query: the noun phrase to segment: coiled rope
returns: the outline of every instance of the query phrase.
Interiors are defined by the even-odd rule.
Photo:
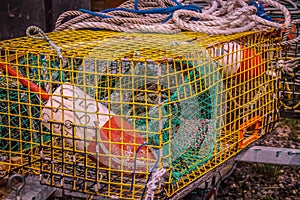
[[[254,0],[247,3],[243,0],[207,0],[209,6],[202,8],[195,4],[184,4],[176,0],[129,0],[116,8],[107,9],[99,12],[94,12],[82,9],[78,11],[68,11],[60,15],[56,23],[55,31],[59,31],[67,29],[84,29],[89,28],[104,29],[123,32],[140,32],[163,33],[177,33],[183,30],[206,33],[213,35],[224,35],[231,34],[253,30],[266,30],[269,28],[284,29],[291,26],[291,16],[287,8],[278,2],[271,0],[264,0],[258,5]],[[272,22],[270,17],[267,16],[263,9],[262,2],[278,9],[283,13],[285,20],[283,24],[276,22]]]

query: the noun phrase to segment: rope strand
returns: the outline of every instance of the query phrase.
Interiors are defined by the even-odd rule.
[[[184,30],[207,33],[214,35],[225,35],[252,30],[265,30],[269,28],[284,29],[290,27],[291,21],[291,16],[287,8],[274,0],[264,0],[258,4],[253,0],[247,4],[244,0],[206,0],[208,5],[203,10],[200,5],[182,3],[176,0],[128,0],[118,7],[95,12],[83,9],[79,11],[67,11],[60,16],[57,21],[55,31],[70,29],[98,28],[126,32],[143,32],[166,33],[177,33]],[[262,2],[278,9],[283,13],[285,20],[283,24],[278,22],[272,22],[270,17],[266,14]]]

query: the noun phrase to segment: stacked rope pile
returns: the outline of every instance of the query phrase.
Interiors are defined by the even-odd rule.
[[[70,29],[84,29],[89,28],[104,29],[123,32],[140,32],[163,33],[177,33],[183,30],[197,32],[201,32],[213,35],[224,35],[231,34],[253,30],[265,30],[269,28],[284,29],[290,26],[291,22],[291,16],[287,8],[278,2],[271,0],[263,0],[263,3],[280,10],[283,14],[285,19],[284,23],[272,22],[270,18],[265,14],[262,2],[258,4],[254,1],[247,2],[243,0],[207,0],[207,6],[203,9],[196,4],[185,4],[175,0],[129,0],[118,7],[104,10],[97,12],[81,9],[78,11],[68,11],[62,14],[58,19],[56,23],[55,31]]]

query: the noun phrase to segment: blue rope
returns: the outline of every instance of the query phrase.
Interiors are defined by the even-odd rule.
[[[94,12],[86,9],[80,8],[79,11],[90,14],[91,15],[103,18],[111,18],[113,17],[109,16],[102,14],[98,12]]]
[[[171,0],[178,5],[174,6],[172,6],[164,8],[155,8],[151,9],[143,10],[138,9],[138,0],[135,0],[134,3],[134,9],[124,8],[111,8],[104,10],[103,10],[100,12],[95,12],[88,10],[80,8],[79,11],[90,14],[91,15],[103,18],[112,18],[112,16],[108,16],[102,13],[106,13],[114,11],[124,11],[139,14],[170,14],[167,18],[163,20],[163,23],[167,22],[173,15],[173,12],[179,10],[189,10],[202,13],[202,11],[201,7],[193,4],[187,5],[183,5],[175,0]]]
[[[256,15],[258,15],[260,17],[269,21],[272,21],[272,18],[269,16],[267,14],[264,9],[263,4],[261,1],[258,5],[257,2],[255,0],[251,0],[248,4],[249,6],[253,5],[257,8],[257,12]]]
[[[147,184],[151,178],[151,177],[159,162],[160,158],[159,150],[158,149],[154,149],[156,150],[157,158],[156,162],[151,170],[146,183],[141,197],[141,200],[145,197],[144,196],[147,186]]]
[[[143,146],[147,145],[147,143],[145,142],[139,146],[136,151],[136,153],[134,157],[134,169],[132,175],[132,180],[130,190],[131,192],[133,188],[134,177],[136,169],[136,161],[138,153]]]
[[[134,157],[134,167],[132,175],[132,179],[131,183],[130,192],[132,191],[134,182],[134,177],[136,169],[136,162],[137,156],[139,152],[142,147],[147,145],[149,144],[145,142],[139,146],[136,151],[136,153]],[[157,159],[152,169],[151,170],[146,183],[147,184],[151,177],[154,170],[157,166],[159,162],[160,158],[160,155],[158,149],[154,149],[156,150],[157,158]],[[142,197],[143,198],[146,187],[147,186],[145,186]]]
[[[172,0],[172,2],[176,3],[178,5],[183,5],[181,3],[176,0]]]
[[[163,21],[162,23],[166,23],[167,21],[173,17],[173,12],[172,14],[168,15]]]
[[[134,3],[134,8],[135,10],[139,10],[138,7],[138,0],[135,0]]]
[[[113,11],[125,11],[140,14],[166,14],[171,13],[177,10],[183,9],[187,10],[191,10],[197,12],[202,12],[202,11],[201,7],[197,6],[198,5],[194,5],[190,4],[192,5],[180,5],[172,6],[165,8],[156,8],[144,10],[140,10],[124,8],[112,8],[101,11],[101,12],[105,13]]]

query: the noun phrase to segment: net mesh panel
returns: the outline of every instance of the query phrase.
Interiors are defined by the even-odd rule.
[[[113,97],[111,97],[111,102],[120,102],[121,98],[123,104],[112,108],[115,114],[123,112],[128,118],[133,114],[143,117],[137,120],[131,119],[130,122],[136,124],[136,128],[144,132],[149,132],[148,137],[149,142],[159,146],[163,145],[163,155],[172,155],[168,159],[174,167],[173,172],[174,180],[194,169],[205,161],[211,157],[214,148],[215,140],[220,134],[214,131],[217,120],[217,112],[215,105],[217,105],[217,93],[221,88],[221,77],[219,73],[209,79],[199,79],[204,76],[204,71],[211,74],[211,70],[216,67],[215,63],[206,64],[186,62],[181,67],[179,61],[177,62],[166,62],[158,64],[146,63],[138,63],[132,68],[133,72],[129,70],[127,74],[134,74],[134,77],[124,77],[115,84]],[[158,68],[161,68],[160,72],[162,77],[160,83],[162,90],[160,97],[161,106],[150,106],[147,108],[141,105],[130,105],[133,100],[141,104],[145,103],[158,104],[157,99],[159,96],[155,91],[158,86],[157,84]],[[156,133],[158,129],[162,129],[162,145],[160,142],[160,136]],[[185,158],[189,157],[190,159],[183,163],[180,157]],[[159,121],[159,109],[162,113],[163,119]],[[207,90],[200,95],[196,95],[198,91],[203,91]],[[145,90],[155,90],[152,92],[144,93]],[[182,74],[181,68],[188,70]],[[155,119],[148,122],[147,117]],[[131,93],[132,86],[136,92]],[[207,91],[208,85],[213,86]],[[122,92],[125,88],[129,92]],[[191,81],[194,85],[188,85]],[[173,140],[168,144],[170,140]]]
[[[300,118],[300,60],[298,59],[300,54],[300,43],[298,42],[283,49],[283,57],[286,62],[289,62],[290,66],[293,69],[290,71],[284,72],[281,77],[281,83],[280,88],[282,96],[281,97],[281,107],[282,113],[280,114],[284,117],[295,118]],[[293,5],[290,3],[285,2],[287,7],[291,13],[291,18],[294,20],[300,20],[300,1],[292,1]],[[300,24],[295,24],[297,25],[293,25],[288,36],[289,41],[294,38],[299,37],[300,33]],[[271,16],[278,21],[282,21],[284,18],[281,12],[275,10],[270,12]]]
[[[1,89],[1,100],[3,100],[0,108],[2,113],[1,118],[1,128],[0,132],[5,134],[1,135],[1,137],[4,138],[1,142],[1,149],[6,150],[19,151],[27,150],[33,146],[29,144],[32,142],[39,143],[40,135],[39,137],[40,123],[40,109],[34,105],[39,104],[40,100],[36,95],[30,94],[27,87],[19,83],[17,79],[13,77],[3,76],[0,79],[2,88]],[[37,66],[40,61],[42,68],[41,70],[43,74],[48,67],[48,64],[46,60],[37,58],[38,57],[29,54],[27,60],[25,57],[21,57],[19,63],[20,67],[14,67],[14,70],[18,70],[20,74],[27,74],[26,69],[24,65],[29,64],[27,65]],[[28,70],[28,75],[30,79],[34,79],[38,77],[38,73],[36,68]],[[45,73],[41,78],[41,80],[49,80],[49,74]],[[52,73],[52,80],[56,80],[59,76],[58,73]],[[11,140],[5,140],[5,138],[11,138]],[[49,140],[49,137],[46,137],[45,140]],[[30,132],[35,129],[34,133]],[[34,82],[38,84],[37,80]]]
[[[300,47],[299,43],[297,43],[293,45],[289,49],[284,52],[285,60],[288,61],[295,60],[290,63],[293,68],[290,72],[286,72],[282,74],[281,90],[282,92],[281,101],[282,107],[281,107],[283,112],[282,115],[284,117],[295,118],[299,118],[300,116],[300,63],[300,59],[296,60],[295,59],[299,58],[300,52]],[[297,29],[293,32],[291,34],[296,36],[300,36],[300,25],[296,25]]]
[[[135,125],[136,129],[143,133],[143,137],[147,139],[149,143],[158,146],[163,146],[163,154],[166,158],[165,162],[174,166],[172,172],[175,182],[181,176],[193,170],[211,157],[215,144],[215,140],[220,134],[215,132],[218,111],[215,109],[217,104],[217,94],[222,87],[221,74],[211,72],[218,67],[215,62],[206,60],[205,55],[205,51],[199,46],[195,48],[195,51],[188,51],[203,60],[197,61],[190,61],[185,58],[179,58],[175,60],[169,59],[162,57],[171,54],[180,56],[183,52],[179,49],[171,50],[179,44],[172,40],[163,43],[164,47],[158,48],[156,44],[152,44],[151,36],[144,35],[138,39],[144,43],[133,43],[135,39],[127,35],[126,40],[122,40],[124,46],[129,46],[136,51],[120,52],[115,50],[114,43],[121,42],[112,38],[106,38],[89,53],[85,60],[79,68],[79,77],[74,79],[78,85],[86,85],[86,87],[79,87],[91,96],[100,100],[110,101],[105,106],[110,107],[113,112],[119,115],[125,116],[130,123]],[[120,58],[132,57],[142,60],[133,62],[126,61],[116,62],[97,60],[99,52],[103,52],[104,49]],[[162,58],[159,62],[152,60],[154,57],[142,57],[149,51]],[[118,78],[113,78],[106,74],[123,74],[123,76]],[[204,77],[204,73],[214,74],[210,77],[200,78]],[[99,89],[95,92],[96,84],[100,85]],[[161,87],[161,94],[158,93],[158,87]],[[139,116],[138,120],[131,116]],[[163,117],[158,117],[160,112]],[[186,37],[186,41],[192,38]],[[205,91],[198,95],[199,91]],[[181,158],[189,158],[187,161]],[[135,152],[128,152],[126,153],[132,154]],[[162,134],[162,141],[159,140]],[[145,103],[150,105],[145,107]],[[106,91],[109,87],[110,91]],[[158,131],[162,129],[162,133]]]
[[[205,34],[186,32],[172,35],[156,34],[134,34],[99,31],[80,30],[49,33],[49,38],[62,49],[63,59],[59,60],[56,53],[46,42],[25,37],[0,42],[2,71],[0,77],[2,81],[0,86],[1,94],[0,104],[6,112],[1,112],[1,144],[5,144],[1,149],[2,159],[0,164],[4,173],[20,168],[25,172],[40,174],[42,183],[53,186],[86,193],[125,199],[135,199],[141,197],[151,170],[155,167],[164,167],[168,170],[164,178],[164,185],[158,193],[163,197],[170,197],[237,153],[249,144],[273,129],[274,123],[277,119],[278,98],[276,93],[277,79],[274,63],[280,51],[279,47],[272,45],[280,40],[272,34],[250,32],[226,36],[209,36]],[[9,74],[10,67],[24,76],[42,90],[36,91],[29,90],[27,84],[23,85],[21,79]],[[12,161],[15,156],[20,158],[18,164]]]

